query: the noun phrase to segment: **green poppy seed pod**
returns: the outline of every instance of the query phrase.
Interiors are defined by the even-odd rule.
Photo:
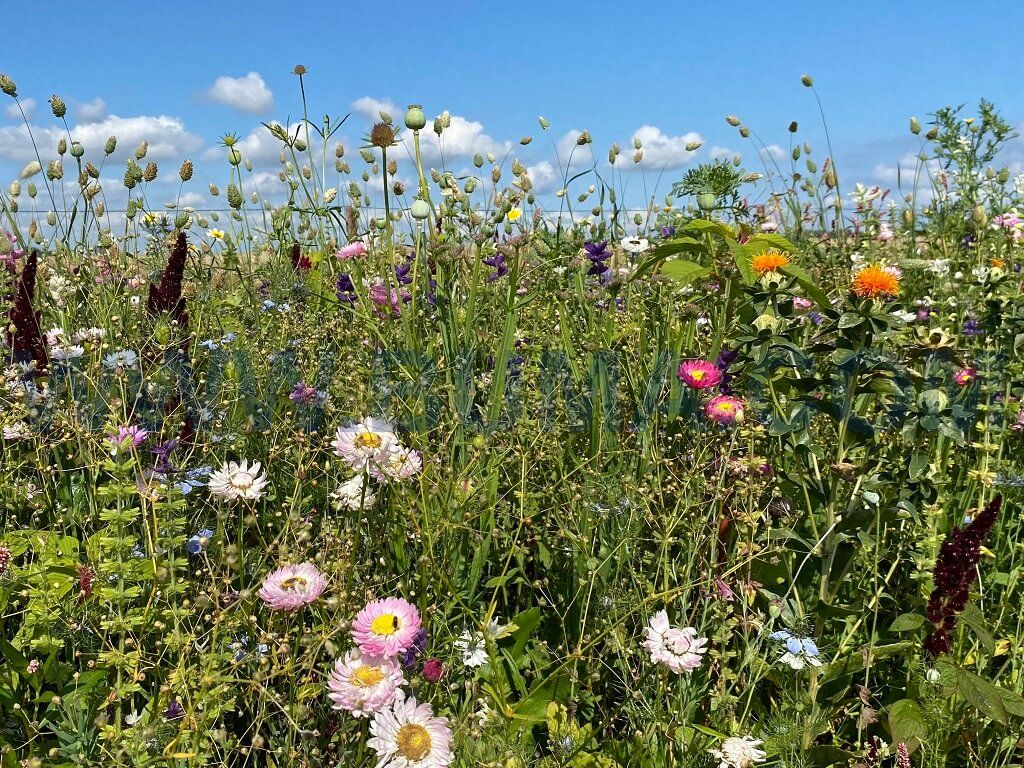
[[[697,196],[698,207],[703,211],[708,212],[713,210],[716,206],[716,197],[713,193],[705,192]]]
[[[13,98],[17,98],[17,87],[15,83],[7,74],[0,73],[0,91]]]
[[[915,135],[919,134],[921,130],[921,125],[916,117],[911,117],[909,122],[910,128],[911,133]]]
[[[733,127],[737,127],[741,124],[741,120],[736,116],[730,114],[725,117],[726,122]]]
[[[147,164],[144,170],[144,179],[148,182],[152,182],[157,178],[158,172],[158,167],[156,163],[151,161],[151,162]]]
[[[67,108],[65,102],[58,96],[54,94],[50,98],[49,102],[53,115],[57,118],[63,118],[66,114]]]
[[[55,212],[51,210],[47,214],[46,219],[48,226],[55,226],[57,221],[57,217]]]
[[[813,78],[809,75],[805,74],[801,76],[801,82],[804,86],[809,88],[813,86],[814,84]]]
[[[638,226],[642,224],[643,220],[643,216],[638,213],[634,215],[633,220],[634,224]]]
[[[57,153],[62,156],[67,152],[67,142],[65,138],[61,138],[58,143],[57,148]]]
[[[703,146],[703,141],[693,141],[686,144],[685,148],[687,152],[692,152],[697,150]]]
[[[550,127],[550,123],[544,116],[539,116],[538,119],[539,124],[542,130],[546,130]]]
[[[106,141],[104,145],[104,153],[108,156],[114,153],[116,149],[117,144],[117,140],[116,136],[110,136]]]
[[[388,225],[388,219],[382,218],[374,221],[374,223],[377,229],[382,231],[386,229]]]
[[[939,133],[938,126],[932,128],[927,132],[925,136],[928,140],[932,141],[936,139]]]
[[[238,150],[233,147],[228,147],[227,158],[230,164],[237,167],[241,162],[242,158],[241,154]]]
[[[421,199],[416,199],[413,203],[410,210],[412,216],[415,220],[420,221],[427,219],[429,217],[431,210],[429,203]]]
[[[142,141],[136,148],[134,153],[137,160],[141,160],[145,158],[145,157],[148,152],[148,141]]]
[[[978,205],[972,209],[972,221],[979,229],[984,227],[988,223],[988,218],[984,206]]]
[[[77,141],[73,141],[71,145],[70,151],[72,156],[76,158],[81,158],[84,154],[84,148],[82,144]]]
[[[240,209],[244,202],[242,195],[238,187],[234,183],[230,183],[227,188],[227,199],[230,207],[236,210]]]
[[[745,126],[739,126],[739,134],[744,138],[748,138],[750,135],[750,129]]]
[[[418,131],[424,128],[426,124],[426,118],[421,105],[417,104],[413,104],[408,106],[405,118],[405,125],[410,130]]]
[[[133,219],[137,213],[138,205],[137,201],[133,199],[129,199],[126,205],[126,209],[125,214],[128,219]]]

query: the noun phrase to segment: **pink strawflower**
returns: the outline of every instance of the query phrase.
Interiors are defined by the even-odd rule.
[[[400,291],[393,287],[389,287],[378,281],[371,286],[369,290],[369,296],[371,300],[380,307],[390,309],[391,315],[396,315],[400,314],[402,304],[410,300],[412,296],[405,290]]]
[[[645,630],[646,638],[643,645],[649,652],[653,661],[664,664],[672,671],[678,674],[691,671],[700,666],[707,644],[707,638],[697,637],[697,630],[692,627],[671,627],[666,610],[661,610],[650,619],[649,625]]]
[[[706,416],[712,421],[721,424],[730,425],[742,422],[745,416],[745,404],[741,399],[731,396],[721,395],[713,398],[706,404],[705,409]]]
[[[396,660],[364,654],[356,648],[346,652],[345,658],[337,660],[327,682],[328,696],[333,703],[333,708],[347,711],[357,718],[369,716],[392,704],[397,691],[405,682],[401,666]]]
[[[336,258],[345,261],[360,258],[366,255],[366,245],[361,241],[355,241],[340,248],[336,254]]]
[[[702,360],[683,360],[678,369],[678,377],[686,385],[694,389],[701,390],[713,388],[721,382],[722,372],[710,362]]]
[[[398,481],[404,481],[417,475],[422,470],[422,454],[418,451],[402,447],[386,454],[381,459],[370,464],[370,475],[381,482]]]
[[[353,637],[360,650],[367,654],[391,658],[409,649],[415,643],[421,624],[420,614],[414,605],[401,598],[387,598],[368,603],[358,614],[353,625]]]
[[[963,387],[970,385],[977,376],[977,370],[972,367],[966,367],[957,371],[954,376],[954,381],[958,386]]]
[[[274,571],[266,577],[258,595],[273,611],[295,611],[317,600],[326,589],[326,582],[322,574],[314,564],[307,562],[302,564],[285,566]]]

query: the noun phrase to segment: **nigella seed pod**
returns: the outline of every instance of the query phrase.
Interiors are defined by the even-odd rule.
[[[407,128],[414,131],[418,131],[424,128],[426,124],[426,118],[421,105],[417,104],[413,104],[408,106],[405,118],[405,124]]]
[[[418,199],[413,202],[410,210],[412,217],[416,220],[421,221],[427,219],[429,216],[431,211],[429,203],[422,199]]]
[[[51,96],[49,101],[53,115],[57,118],[63,118],[66,114],[67,108],[65,102],[58,96],[55,94]]]

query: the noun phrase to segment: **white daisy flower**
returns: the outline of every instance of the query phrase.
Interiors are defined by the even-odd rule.
[[[483,633],[465,630],[454,643],[455,648],[462,656],[463,663],[468,667],[473,668],[480,667],[488,663],[489,658]]]
[[[75,344],[66,346],[54,346],[50,353],[51,357],[56,360],[66,361],[81,358],[84,354],[84,348],[80,345]]]
[[[220,469],[212,472],[207,483],[211,494],[230,500],[242,499],[257,500],[262,496],[268,483],[266,473],[261,474],[261,463],[257,461],[250,466],[247,460],[239,463],[233,461],[224,463]]]
[[[624,237],[620,242],[621,247],[628,252],[634,255],[642,253],[648,250],[649,246],[649,242],[646,238],[634,237]]]
[[[373,465],[386,462],[392,453],[400,449],[401,445],[391,424],[383,420],[372,417],[366,417],[361,421],[345,427],[338,428],[335,439],[331,444],[336,454],[342,458],[352,469],[361,470]]]
[[[336,509],[361,510],[370,510],[376,503],[377,498],[371,487],[364,488],[364,475],[357,475],[335,489],[330,495]]]
[[[731,737],[724,740],[718,749],[710,750],[711,754],[720,761],[718,768],[749,768],[765,760],[766,752],[757,748],[764,743],[748,735],[741,737]]]
[[[443,768],[451,763],[454,758],[451,747],[452,736],[446,717],[435,717],[429,704],[419,704],[414,697],[405,698],[404,692],[399,688],[392,706],[376,713],[370,727],[371,737],[366,744],[377,752],[376,768]]]
[[[382,482],[388,482],[392,480],[402,481],[411,478],[420,472],[422,468],[422,457],[421,452],[403,447],[398,447],[370,466],[370,473],[376,479]]]
[[[29,439],[32,435],[31,431],[26,423],[22,421],[18,421],[13,424],[8,426],[4,426],[2,431],[4,440],[18,440]]]
[[[697,637],[697,630],[692,627],[671,627],[666,610],[661,610],[650,619],[649,626],[645,629],[646,639],[642,644],[649,652],[653,661],[661,663],[677,674],[694,670],[700,665],[707,646],[707,638]]]

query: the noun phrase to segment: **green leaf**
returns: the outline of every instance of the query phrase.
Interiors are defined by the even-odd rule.
[[[890,706],[888,718],[890,732],[893,742],[904,742],[909,744],[914,740],[923,740],[928,731],[923,712],[917,702],[911,699],[902,699],[895,702]]]
[[[637,280],[650,272],[659,264],[671,256],[683,252],[701,251],[705,247],[699,241],[688,237],[683,237],[661,245],[654,249],[650,257],[643,261],[631,275],[630,281]]]
[[[753,245],[762,245],[784,251],[794,254],[797,250],[796,246],[786,238],[780,235],[771,233],[761,233],[751,236],[748,242]]]
[[[533,607],[517,615],[512,622],[517,628],[512,634],[514,641],[509,653],[514,660],[518,660],[530,637],[540,623],[542,614],[540,607]]]
[[[962,695],[966,702],[975,708],[984,715],[1003,724],[1008,722],[1009,714],[1004,703],[1001,689],[978,675],[963,669],[957,668],[955,674],[957,690]]]
[[[925,618],[919,614],[913,613],[904,613],[897,617],[892,623],[889,628],[889,632],[901,632],[912,631],[920,628],[925,623]]]
[[[681,285],[687,285],[697,280],[710,274],[709,268],[693,262],[682,260],[676,260],[665,264],[662,268],[661,273]]]
[[[862,315],[854,312],[845,312],[840,318],[838,324],[838,329],[847,329],[856,327],[862,324],[865,319]]]
[[[817,303],[820,309],[827,309],[831,306],[831,302],[825,292],[818,286],[807,272],[800,267],[792,263],[780,269],[783,273],[795,279],[811,299]]]
[[[729,247],[733,255],[734,261],[739,272],[745,284],[752,285],[755,281],[755,276],[752,267],[753,249],[748,245],[732,241],[728,241]]]

